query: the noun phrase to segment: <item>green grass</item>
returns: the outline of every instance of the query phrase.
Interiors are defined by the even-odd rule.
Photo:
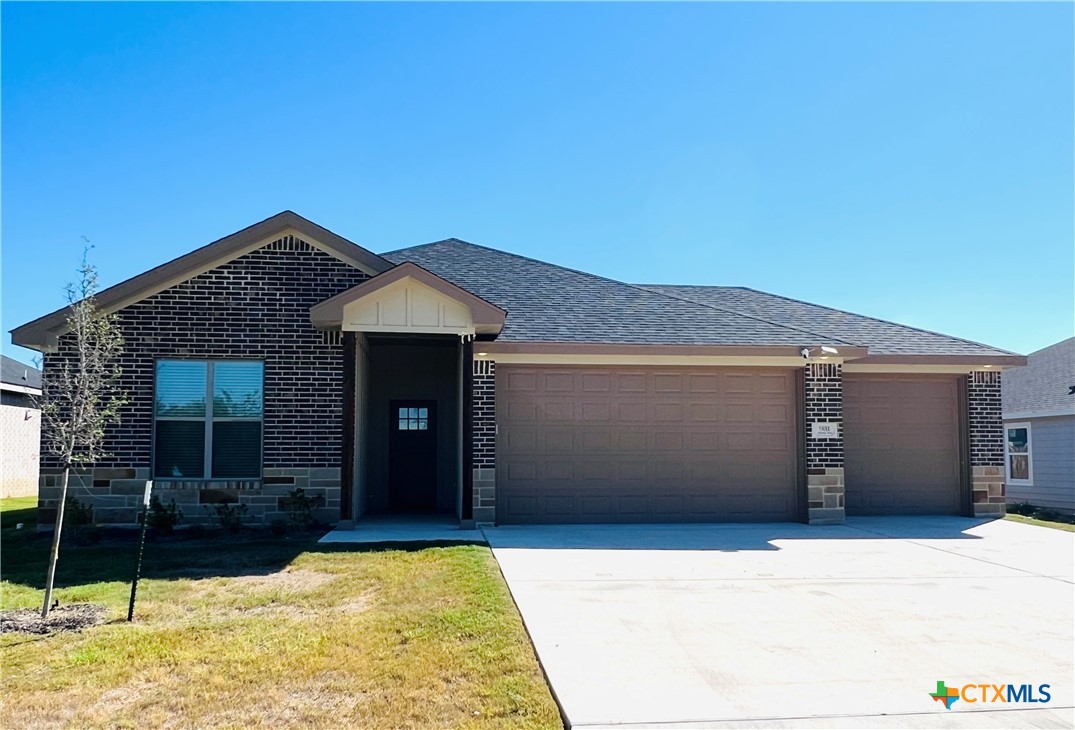
[[[1043,520],[1016,514],[1006,514],[1005,519],[1016,522],[1050,528],[1064,531],[1075,532],[1075,524]]]
[[[127,624],[125,617],[135,545],[131,539],[61,550],[56,595],[61,603],[92,602],[108,606],[110,622],[81,632],[44,637],[8,634],[0,638],[0,727],[138,727],[176,724],[181,727],[486,727],[561,728],[560,719],[517,613],[489,550],[479,545],[362,552],[317,544],[312,537],[269,538],[246,535],[228,538],[148,543],[135,623]],[[0,608],[40,607],[49,537],[34,533],[32,501],[0,499],[0,544]]]

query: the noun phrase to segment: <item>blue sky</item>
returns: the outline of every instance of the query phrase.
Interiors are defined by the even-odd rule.
[[[1075,198],[1073,5],[1069,4],[281,4],[8,4],[2,4],[2,319],[5,353],[26,360],[35,354],[12,346],[7,330],[59,307],[87,235],[104,284],[114,284],[284,209],[291,209],[377,252],[453,236],[627,281],[748,286],[1026,352],[1070,336],[1075,328]]]

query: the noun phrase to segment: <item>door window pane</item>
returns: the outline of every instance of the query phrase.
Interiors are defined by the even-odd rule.
[[[428,425],[428,421],[425,419],[419,419],[417,422],[417,426],[418,430],[427,430]]]
[[[155,476],[165,478],[185,478],[198,479],[204,477],[205,439],[205,422],[201,420],[182,421],[170,420],[161,420],[156,423],[156,445]]]

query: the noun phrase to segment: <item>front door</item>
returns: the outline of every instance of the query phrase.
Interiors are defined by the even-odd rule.
[[[395,511],[415,512],[436,510],[436,401],[390,401],[389,478],[390,507]]]

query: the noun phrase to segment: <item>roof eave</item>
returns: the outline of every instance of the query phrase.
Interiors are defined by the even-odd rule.
[[[590,343],[543,341],[525,342],[494,342],[483,348],[491,357],[496,354],[626,355],[711,356],[738,357],[790,357],[802,360],[801,346],[783,345],[706,345],[644,344]],[[831,357],[833,361],[864,357],[867,353],[866,347],[839,346],[837,354]],[[810,358],[816,361],[824,361],[819,358]]]
[[[917,355],[913,354],[901,355],[890,354],[882,355],[867,355],[854,360],[855,365],[953,365],[966,366],[971,369],[980,368],[991,368],[1002,369],[1026,365],[1027,360],[1026,356],[992,353],[980,355]]]

